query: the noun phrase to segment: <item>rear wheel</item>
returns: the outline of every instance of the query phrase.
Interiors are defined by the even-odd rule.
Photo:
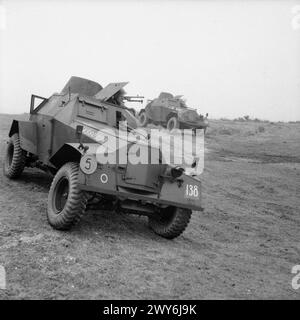
[[[149,123],[149,119],[145,111],[142,111],[139,116],[140,125],[143,127],[144,127]]]
[[[170,132],[171,131],[174,129],[179,128],[179,122],[177,117],[175,116],[173,116],[168,120],[167,124],[167,128]]]
[[[157,216],[149,216],[149,227],[157,234],[165,238],[172,239],[180,235],[186,228],[190,220],[192,213],[191,209],[187,209],[172,207],[168,207],[160,211],[162,212]]]
[[[20,143],[19,135],[20,134],[17,133],[13,134],[8,142],[4,161],[3,168],[4,173],[8,178],[13,179],[17,178],[20,176],[24,169],[26,160],[26,152],[21,148]]]
[[[79,189],[78,184],[78,177],[79,167],[77,163],[69,162],[60,169],[55,176],[51,185],[48,197],[48,205],[47,216],[49,224],[56,229],[63,230],[69,229],[80,220],[85,211],[88,198],[86,193]]]

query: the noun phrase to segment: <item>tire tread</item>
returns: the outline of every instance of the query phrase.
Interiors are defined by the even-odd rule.
[[[177,237],[184,232],[191,218],[192,212],[191,210],[182,208],[175,208],[176,211],[173,217],[167,222],[169,223],[162,223],[160,219],[149,217],[149,225],[152,230],[157,234],[163,237],[168,239],[172,239]]]
[[[48,200],[48,209],[47,216],[49,224],[56,229],[63,230],[67,230],[79,222],[85,212],[88,198],[86,193],[78,188],[78,176],[79,168],[78,164],[73,162],[69,162],[62,167],[57,173],[52,182],[49,193]],[[62,172],[67,173],[69,180],[69,193],[67,201],[63,210],[58,214],[53,212],[52,201],[53,193],[56,185],[59,180],[62,176]]]
[[[12,160],[10,166],[7,162],[7,155],[5,156],[3,169],[4,171],[5,176],[6,176],[11,179],[15,179],[19,177],[23,171],[25,167],[26,161],[26,152],[21,148],[19,135],[20,134],[16,133],[11,136],[9,143],[13,144],[14,148],[14,150]]]

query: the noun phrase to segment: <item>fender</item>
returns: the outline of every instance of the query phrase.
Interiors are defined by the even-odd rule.
[[[80,147],[79,149],[80,143],[66,143],[60,147],[52,156],[49,160],[55,167],[59,168],[63,165],[68,162],[77,162],[79,163],[81,158],[84,153],[84,152]],[[85,148],[87,145],[88,149],[87,153],[96,154],[97,149],[100,145],[96,143],[84,143]]]
[[[168,122],[171,117],[177,117],[178,120],[180,120],[180,116],[176,113],[172,112],[170,112],[166,118],[166,122]]]
[[[37,155],[37,126],[36,122],[29,121],[13,120],[9,133],[9,137],[16,133],[19,133],[20,143],[20,145],[22,149],[35,155]]]

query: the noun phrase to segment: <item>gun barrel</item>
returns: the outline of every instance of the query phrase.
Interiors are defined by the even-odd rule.
[[[143,101],[144,97],[142,96],[124,96],[124,98],[123,96],[124,100],[131,102],[138,102],[143,103]]]
[[[129,102],[136,102],[143,103],[143,100],[126,100]]]
[[[125,99],[130,98],[128,99],[137,98],[144,98],[144,96],[140,96],[138,95],[136,96],[124,96]]]

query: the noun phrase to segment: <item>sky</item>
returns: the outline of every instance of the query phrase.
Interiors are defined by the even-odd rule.
[[[209,118],[235,118],[248,115],[252,118],[267,119],[273,121],[300,121],[300,1],[173,1],[79,1],[51,1],[47,0],[33,1],[0,1],[0,113],[28,113],[31,93],[47,97],[56,92],[60,92],[70,77],[74,75],[97,81],[103,86],[111,82],[130,82],[125,88],[128,95],[142,95],[149,99],[157,97],[161,91],[170,92],[176,95],[184,95],[189,106],[198,109],[201,114],[209,113]],[[142,106],[136,104],[137,110]]]

